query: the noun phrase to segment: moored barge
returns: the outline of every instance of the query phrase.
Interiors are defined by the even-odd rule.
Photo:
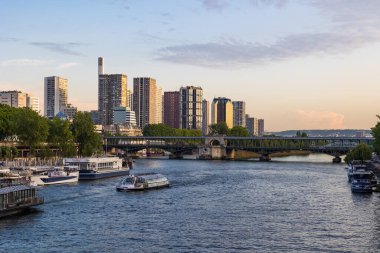
[[[9,177],[5,176],[5,177],[0,178],[0,217],[3,217],[20,213],[34,206],[38,205],[43,204],[44,200],[43,197],[37,196],[36,192],[36,188],[31,186],[29,181],[24,177]]]

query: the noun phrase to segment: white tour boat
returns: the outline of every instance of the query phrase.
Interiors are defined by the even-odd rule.
[[[148,173],[144,174],[140,174],[130,175],[122,179],[118,185],[116,187],[117,191],[134,191],[143,190],[154,189],[158,188],[169,187],[169,181],[167,178],[160,174],[154,173]]]
[[[54,169],[43,174],[32,175],[31,178],[32,183],[39,186],[57,184],[73,183],[78,182],[79,176],[79,172],[76,167],[72,166],[64,166],[63,168],[61,167],[55,167]]]

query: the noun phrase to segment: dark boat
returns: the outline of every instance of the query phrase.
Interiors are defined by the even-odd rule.
[[[34,206],[42,204],[44,201],[43,197],[37,196],[36,192],[36,188],[30,185],[30,181],[23,177],[5,177],[0,177],[0,217],[3,217],[20,213]]]

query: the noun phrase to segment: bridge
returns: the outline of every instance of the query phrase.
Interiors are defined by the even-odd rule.
[[[305,151],[328,154],[335,157],[335,162],[340,162],[340,156],[344,155],[357,145],[363,143],[371,146],[375,138],[345,137],[239,137],[217,136],[183,137],[119,137],[113,136],[104,138],[104,148],[107,150],[113,148],[122,150],[128,153],[133,153],[143,149],[161,149],[170,152],[173,157],[180,158],[184,153],[198,151],[199,158],[212,159],[234,158],[230,154],[237,150],[251,151],[262,155],[263,159],[269,159],[270,154],[279,152],[300,151]]]

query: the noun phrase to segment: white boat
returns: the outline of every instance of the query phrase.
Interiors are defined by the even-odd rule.
[[[348,181],[351,182],[355,171],[364,171],[369,170],[367,165],[362,163],[358,161],[351,161],[353,162],[348,165],[347,176],[348,174]]]
[[[357,170],[353,172],[353,173],[351,181],[351,188],[352,192],[371,193],[372,193],[374,185],[375,176],[373,172],[372,171],[364,170]]]
[[[133,191],[144,190],[168,187],[170,186],[169,180],[167,178],[160,174],[154,173],[148,173],[144,174],[140,174],[130,175],[122,179],[118,185],[116,186],[116,190],[119,191]]]
[[[93,180],[111,177],[122,176],[129,174],[129,166],[123,166],[122,159],[115,157],[90,157],[88,158],[64,158],[63,163],[67,166],[77,166],[79,169],[79,180]]]
[[[73,166],[65,166],[64,168],[60,167],[55,167],[53,170],[43,174],[35,175],[31,176],[31,180],[33,184],[40,186],[46,185],[59,184],[73,183],[78,182],[79,176],[79,171],[75,170]]]

